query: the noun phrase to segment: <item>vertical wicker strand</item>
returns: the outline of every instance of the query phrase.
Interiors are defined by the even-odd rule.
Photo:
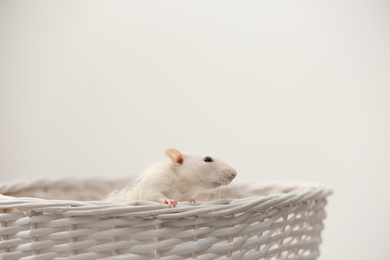
[[[72,235],[71,233],[70,241],[71,247],[72,245],[72,244],[76,242],[76,240],[73,233]],[[70,224],[69,228],[69,232],[70,231],[76,230],[76,228],[74,224]],[[76,250],[71,250],[70,253],[71,256],[73,256],[77,254]]]
[[[322,208],[316,210],[314,210],[315,218],[315,219],[311,224],[312,230],[313,228],[313,233],[314,237],[311,238],[321,240],[321,236],[320,231],[314,233],[314,230],[321,230],[320,226],[322,225],[321,221],[318,220],[319,215],[321,212],[324,213],[324,209]],[[313,253],[319,253],[319,248],[317,243],[316,243],[312,245],[310,252]],[[321,204],[321,201],[319,200],[314,200],[315,204]]]
[[[198,240],[198,236],[196,233],[193,238],[194,245],[195,243],[196,245],[196,243]],[[194,251],[192,254],[192,259],[197,259],[197,252]],[[197,224],[194,225],[194,229],[195,231],[199,230],[199,225]]]
[[[229,233],[229,235],[227,237],[227,242],[229,243],[233,242],[233,239],[231,233]],[[232,257],[232,250],[228,249],[230,250],[227,250],[227,257]],[[230,228],[234,226],[232,225],[227,226]],[[234,218],[234,215],[232,215],[232,218]]]
[[[32,210],[31,212],[31,216],[30,217],[31,223],[30,227],[32,231],[37,229],[37,223],[34,223],[34,221],[33,217],[37,215],[36,211]],[[33,243],[33,248],[34,246],[34,244],[38,241],[37,236],[33,235],[32,234],[31,241],[32,245]],[[34,247],[33,251],[33,255],[39,255],[39,249],[35,249]]]
[[[2,228],[6,228],[7,227],[7,223],[5,219],[4,221],[1,221],[1,226]],[[8,253],[9,251],[9,247],[3,246],[2,245],[3,253]],[[2,241],[8,241],[8,235],[4,234],[6,235],[2,235]],[[0,213],[2,213],[6,214],[8,212],[4,209],[0,209]]]
[[[303,231],[304,229],[305,222],[302,220],[306,217],[306,213],[308,212],[302,212],[301,214],[300,212],[300,217],[302,222],[301,223],[300,225],[299,223],[299,229]],[[295,254],[298,256],[300,253],[300,249],[298,246],[295,251]],[[299,235],[297,238],[297,242],[300,242],[302,239],[302,235]]]
[[[259,252],[261,248],[260,242],[256,247],[256,252]],[[257,239],[258,238],[262,237],[263,233],[262,231],[259,231],[257,235]],[[263,219],[261,220],[259,220],[259,224],[260,226],[263,222]]]
[[[116,249],[114,249],[116,242],[117,244],[118,238],[119,237],[114,236],[111,241],[113,245],[113,249],[111,251],[112,256],[116,256],[118,254],[118,250]],[[116,227],[117,226],[112,226],[112,230],[115,231]]]
[[[280,228],[280,232],[282,239],[280,239],[279,244],[279,246],[280,248],[284,246],[284,238],[283,240],[285,229],[286,231],[286,226],[284,225]],[[282,220],[284,223],[287,222],[288,215],[284,215]],[[278,255],[279,259],[280,257],[281,259],[282,255],[283,250],[281,250]]]
[[[158,249],[156,249],[155,252],[155,258],[156,260],[160,260],[161,256],[160,250]],[[161,241],[161,240],[160,236],[156,236],[155,241],[158,246],[159,246],[159,245]],[[159,223],[155,225],[157,231],[158,229],[158,232],[161,228],[161,224]]]
[[[233,239],[231,234],[229,234],[227,238],[227,242],[229,243],[233,242]],[[228,257],[232,257],[232,250],[229,249],[226,253],[227,258]],[[232,227],[230,224],[229,227]]]

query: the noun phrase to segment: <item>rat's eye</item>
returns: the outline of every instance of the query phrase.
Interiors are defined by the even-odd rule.
[[[210,157],[206,157],[202,159],[206,162],[213,162],[212,158]]]

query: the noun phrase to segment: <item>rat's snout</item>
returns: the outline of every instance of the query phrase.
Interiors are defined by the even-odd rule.
[[[229,180],[233,180],[237,175],[237,172],[233,169],[226,168],[228,169],[224,169],[223,172],[226,178],[231,179]]]
[[[214,184],[222,185],[226,185],[230,183],[237,175],[237,173],[234,169],[230,168],[224,168],[220,170],[216,181]]]

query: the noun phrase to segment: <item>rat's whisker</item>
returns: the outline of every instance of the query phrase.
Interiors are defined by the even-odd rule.
[[[220,199],[224,198],[224,186],[219,189],[219,193]]]

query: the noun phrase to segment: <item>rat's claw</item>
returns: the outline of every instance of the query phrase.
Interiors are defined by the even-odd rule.
[[[168,200],[170,201],[169,206],[170,207],[176,207],[177,203],[177,201],[175,200]]]
[[[196,199],[194,198],[190,198],[186,200],[191,204],[195,204],[196,203]]]
[[[176,207],[177,203],[176,200],[166,199],[159,199],[159,201],[161,204],[165,204],[169,205],[169,208],[174,207]]]

